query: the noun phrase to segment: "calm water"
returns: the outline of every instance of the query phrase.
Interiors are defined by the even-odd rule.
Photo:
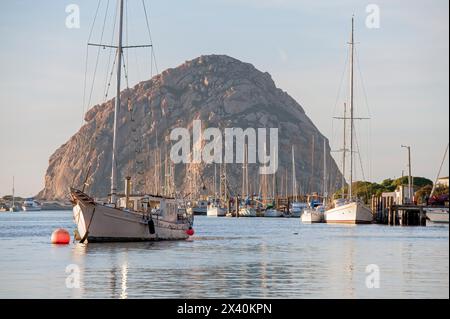
[[[0,213],[0,298],[241,298],[449,298],[449,227],[445,226],[406,228],[394,228],[380,225],[334,226],[324,224],[302,225],[298,219],[237,219],[197,217],[195,223],[196,235],[192,241],[157,243],[102,244],[55,246],[50,244],[50,235],[55,228],[64,227],[73,232],[71,211],[60,212]],[[369,289],[366,285],[366,267],[372,264],[379,266],[380,289]],[[70,265],[78,265],[81,284],[79,289],[66,287],[66,267]]]

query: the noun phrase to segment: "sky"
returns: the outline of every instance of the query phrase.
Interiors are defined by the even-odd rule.
[[[400,177],[407,169],[407,154],[402,144],[411,145],[413,175],[435,179],[449,137],[449,41],[449,4],[447,0],[418,1],[390,0],[356,1],[294,0],[145,0],[147,7],[158,71],[176,67],[184,62],[205,54],[225,54],[252,64],[260,70],[271,74],[277,86],[287,92],[301,104],[307,114],[323,134],[329,138],[333,149],[340,149],[342,124],[331,117],[342,114],[342,106],[347,94],[347,78],[345,74],[351,18],[354,13],[357,45],[357,75],[356,104],[357,114],[371,119],[357,124],[361,157],[366,179],[379,182],[386,178]],[[86,49],[98,2],[94,0],[39,0],[2,1],[0,5],[0,36],[2,40],[0,61],[0,195],[10,194],[14,175],[16,182],[16,195],[33,196],[43,188],[45,174],[51,154],[79,130],[88,99],[84,94],[86,57],[88,62],[87,92],[94,88],[90,105],[102,102],[107,73],[108,50],[101,50],[95,80],[93,84],[97,48]],[[128,44],[147,44],[149,40],[141,0],[127,0]],[[101,0],[90,42],[110,42],[115,1]],[[156,68],[150,68],[148,49],[136,49],[128,58],[130,86],[153,75]],[[80,28],[68,28],[66,7],[72,4],[79,6]],[[368,28],[366,22],[368,4],[376,4],[379,9],[379,28]],[[441,176],[448,176],[448,158]],[[107,21],[103,38],[101,34],[103,20]],[[339,165],[341,154],[333,153]]]

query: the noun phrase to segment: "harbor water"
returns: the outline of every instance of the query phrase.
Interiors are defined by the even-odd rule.
[[[330,225],[324,224],[302,225],[299,219],[285,218],[218,218],[196,217],[194,226],[196,233],[192,240],[175,242],[94,244],[51,245],[50,237],[53,230],[62,226],[73,233],[74,227],[70,211],[44,211],[36,212],[0,213],[0,298],[449,298],[449,226],[409,227],[393,227],[381,225]]]

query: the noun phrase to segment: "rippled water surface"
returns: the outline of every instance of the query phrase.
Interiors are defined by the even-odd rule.
[[[72,233],[74,228],[70,211],[52,212],[0,213],[0,298],[257,298],[449,298],[449,227],[445,226],[402,228],[377,225],[337,226],[324,224],[302,225],[298,219],[242,218],[238,219],[197,217],[195,221],[196,234],[192,240],[179,242],[106,244],[55,246],[50,244],[50,235],[55,228],[64,227]],[[68,277],[70,269],[79,269],[80,288],[69,288],[73,277]],[[366,282],[373,283],[378,270],[379,268],[379,288],[368,288]]]

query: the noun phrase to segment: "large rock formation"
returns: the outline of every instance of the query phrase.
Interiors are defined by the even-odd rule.
[[[156,150],[157,140],[161,151],[163,166],[165,155],[170,148],[169,135],[174,127],[191,128],[193,120],[201,118],[204,126],[221,128],[232,127],[248,128],[279,127],[279,191],[283,189],[282,185],[291,185],[291,146],[295,146],[296,160],[296,170],[300,192],[322,191],[323,141],[326,141],[330,191],[340,186],[341,175],[330,153],[328,142],[309,119],[300,105],[286,93],[276,87],[270,75],[259,71],[252,66],[227,56],[212,55],[199,57],[174,69],[169,69],[151,79],[121,93],[122,106],[118,115],[118,180],[119,190],[122,191],[124,177],[129,175],[134,178],[134,191],[139,192],[162,192],[155,189],[155,173],[164,176]],[[86,124],[51,156],[45,179],[45,187],[38,196],[49,200],[66,198],[69,186],[81,187],[90,166],[88,192],[98,197],[105,197],[110,189],[111,155],[114,99],[103,104],[95,106],[88,111],[85,117]],[[191,174],[187,164],[176,164],[175,169],[176,188],[184,192],[192,191]],[[213,165],[199,165],[200,184],[206,187],[205,193],[213,193]],[[238,192],[241,184],[242,164],[231,164],[226,167],[231,189]],[[250,184],[256,189],[258,164],[249,164]],[[314,143],[314,167],[312,161],[312,147]]]

